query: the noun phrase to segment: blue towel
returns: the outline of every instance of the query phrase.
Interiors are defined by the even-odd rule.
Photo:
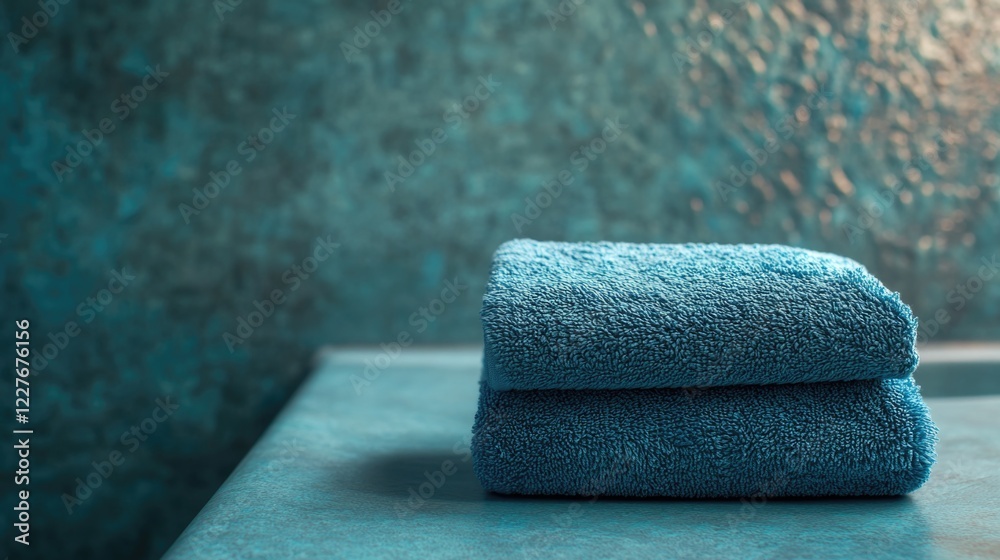
[[[716,387],[706,389],[602,390],[495,391],[482,382],[479,408],[473,429],[472,449],[475,473],[486,490],[507,494],[651,496],[696,498],[806,496],[872,496],[904,494],[920,487],[929,476],[937,433],[912,378],[787,385]]]
[[[907,305],[856,262],[840,256],[775,245],[650,245],[622,243],[570,243],[515,240],[503,244],[496,252],[482,307],[485,348],[485,379],[496,390],[565,389],[633,389],[836,381],[907,377],[917,366],[916,323]]]

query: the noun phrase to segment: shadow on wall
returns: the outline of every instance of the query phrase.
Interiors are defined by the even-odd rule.
[[[682,548],[716,552],[747,548],[773,551],[776,557],[793,557],[820,544],[826,533],[836,534],[852,524],[854,533],[862,532],[856,542],[842,543],[845,551],[863,549],[873,556],[902,554],[915,558],[929,558],[930,532],[921,510],[910,497],[802,499],[756,496],[739,500],[702,500],[659,498],[512,496],[485,493],[473,474],[470,462],[463,462],[461,450],[414,450],[371,457],[356,464],[354,478],[331,480],[332,486],[346,485],[373,498],[373,511],[392,511],[394,530],[403,536],[427,526],[427,518],[453,518],[460,524],[457,535],[483,522],[486,533],[507,522],[524,526],[510,533],[505,542],[520,554],[544,556],[583,547],[592,551],[604,547],[607,525],[625,519],[661,519],[660,526],[687,540]],[[773,548],[777,539],[768,535],[784,534],[798,526],[801,541]],[[614,546],[602,553],[612,556],[629,548],[631,540],[618,534]],[[826,518],[823,524],[812,518],[819,505]],[[804,517],[800,508],[813,513]],[[706,540],[699,546],[690,541]]]

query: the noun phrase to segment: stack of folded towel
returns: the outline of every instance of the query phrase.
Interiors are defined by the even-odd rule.
[[[482,310],[485,341],[484,370],[472,444],[475,473],[486,490],[509,494],[648,496],[691,497],[891,495],[909,493],[925,483],[935,458],[936,429],[911,375],[917,364],[915,319],[906,305],[855,261],[834,255],[775,245],[650,245],[619,243],[564,243],[518,240],[505,243],[496,252]]]

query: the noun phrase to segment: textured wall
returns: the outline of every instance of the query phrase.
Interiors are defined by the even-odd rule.
[[[11,32],[0,53],[0,121],[8,140],[0,160],[0,265],[4,323],[27,316],[39,344],[75,323],[80,331],[36,370],[32,421],[38,429],[32,485],[37,554],[61,552],[72,557],[154,557],[165,549],[245,452],[307,369],[310,353],[322,343],[378,343],[404,334],[417,343],[477,341],[480,335],[477,311],[492,249],[511,237],[576,240],[777,242],[836,252],[859,259],[911,304],[924,323],[942,309],[948,318],[933,339],[1000,337],[1000,288],[973,280],[982,259],[997,253],[1000,56],[995,48],[1000,7],[970,2],[895,2],[627,3],[519,1],[412,3],[302,1],[67,3],[32,35],[21,20],[41,10],[36,2],[12,0],[0,7],[0,30]],[[116,451],[124,462],[69,514],[63,498]],[[156,430],[140,442],[121,435],[148,418]],[[433,302],[457,278],[459,298],[444,307]],[[157,402],[169,396],[178,407],[160,423]],[[271,315],[254,317],[255,302]]]

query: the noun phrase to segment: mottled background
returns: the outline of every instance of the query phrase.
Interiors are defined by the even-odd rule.
[[[29,318],[36,352],[72,320],[81,331],[33,376],[32,558],[158,558],[231,471],[302,378],[320,344],[379,344],[407,331],[418,344],[479,341],[478,309],[492,250],[505,239],[773,242],[835,252],[858,259],[914,308],[923,323],[943,308],[950,320],[929,338],[941,340],[1000,338],[1000,288],[986,280],[970,297],[950,295],[998,251],[1000,196],[997,171],[1000,7],[996,1],[834,1],[609,3],[565,0],[405,3],[368,45],[354,36],[388,3],[268,0],[87,3],[70,0],[28,39],[22,21],[43,9],[32,0],[3,0],[0,30],[10,34],[0,50],[0,122],[6,139],[0,159],[0,276],[6,333],[14,319]],[[276,288],[288,299],[232,353],[223,337]],[[125,462],[69,514],[62,498],[115,450],[124,452]],[[180,407],[131,453],[119,438],[168,396]],[[405,181],[386,180],[386,173],[440,126],[445,137]],[[235,158],[242,170],[195,215],[179,209]],[[106,118],[115,126],[71,172],[52,167]],[[295,285],[285,273],[313,253],[317,236],[339,244],[333,255]],[[259,152],[239,148],[285,107],[295,117]],[[417,315],[454,278],[469,287],[432,322]],[[580,152],[615,117],[627,128],[583,167]],[[135,279],[99,311],[87,305],[122,267]],[[122,99],[157,65],[162,79],[125,113]],[[552,201],[541,185],[565,169],[573,181]],[[751,157],[768,156],[738,187],[729,175]],[[12,484],[5,482],[3,510],[13,506]],[[525,197],[547,205],[536,216]],[[12,472],[13,457],[4,453],[3,472]]]

